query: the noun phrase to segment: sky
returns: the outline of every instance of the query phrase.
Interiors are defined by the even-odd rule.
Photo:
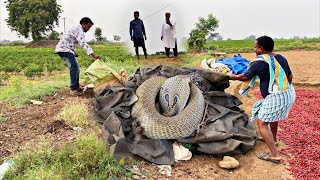
[[[133,18],[133,11],[140,11],[140,17],[144,22],[147,35],[146,47],[149,52],[163,51],[162,43],[160,39],[160,34],[165,12],[171,12],[173,18],[177,24],[177,31],[178,49],[183,50],[180,42],[183,37],[187,37],[197,21],[199,17],[207,17],[211,12],[219,21],[219,27],[216,31],[225,39],[243,39],[251,35],[261,36],[266,35],[276,38],[309,37],[320,37],[320,0],[219,0],[117,0],[109,0],[105,1],[99,0],[56,0],[62,7],[63,11],[60,15],[59,26],[54,29],[59,32],[63,32],[64,27],[62,18],[66,18],[65,22],[67,30],[73,26],[78,25],[81,18],[86,16],[91,18],[95,24],[92,28],[85,36],[88,41],[94,38],[94,28],[99,26],[102,30],[102,35],[108,37],[106,38],[113,41],[113,35],[120,35],[123,41],[127,42],[128,46],[133,50],[133,44],[130,40],[128,27],[130,22]],[[0,41],[4,39],[11,40],[22,40],[29,41],[32,39],[19,38],[16,32],[12,32],[5,21],[8,16],[5,6],[5,0],[0,0]]]

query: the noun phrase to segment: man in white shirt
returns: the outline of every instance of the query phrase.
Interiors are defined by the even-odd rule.
[[[176,38],[176,22],[172,20],[170,20],[171,15],[168,11],[166,14],[165,12],[165,18],[166,20],[164,24],[163,22],[161,36],[161,40],[163,41],[167,57],[169,57],[170,53],[170,49],[173,49],[174,55],[176,58],[178,55],[177,45]]]
[[[65,61],[69,68],[70,72],[70,81],[71,87],[70,85],[71,90],[70,93],[73,94],[77,94],[83,90],[80,86],[79,81],[80,70],[79,65],[75,57],[77,56],[76,53],[76,44],[79,43],[81,47],[85,50],[87,54],[97,60],[99,59],[99,56],[95,55],[93,51],[87,43],[85,39],[85,33],[90,30],[90,29],[94,23],[89,18],[85,17],[80,20],[80,25],[76,27],[71,28],[68,32],[63,35],[60,40],[56,47],[55,52]]]

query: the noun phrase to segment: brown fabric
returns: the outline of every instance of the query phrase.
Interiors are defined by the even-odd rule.
[[[95,120],[101,124],[106,142],[112,149],[116,158],[129,157],[133,154],[140,156],[156,164],[174,164],[174,159],[172,145],[172,141],[166,140],[159,140],[149,139],[142,135],[139,127],[131,116],[131,108],[138,99],[134,93],[139,85],[152,76],[163,76],[169,78],[179,74],[192,74],[192,82],[196,84],[204,93],[206,101],[206,115],[203,122],[199,123],[199,128],[188,138],[178,140],[179,142],[197,145],[197,150],[204,153],[216,155],[221,155],[244,154],[253,148],[256,140],[256,135],[255,126],[249,122],[248,117],[244,112],[237,107],[241,104],[241,101],[234,96],[223,92],[229,85],[229,81],[227,76],[209,71],[187,67],[177,68],[166,66],[157,66],[155,67],[147,67],[139,68],[136,73],[130,76],[124,86],[108,86],[100,90],[97,94],[95,99],[96,101]]]

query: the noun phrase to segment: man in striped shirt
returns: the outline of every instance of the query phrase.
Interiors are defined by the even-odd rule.
[[[287,118],[290,110],[295,100],[295,91],[291,83],[293,78],[289,65],[286,59],[279,54],[273,53],[274,41],[269,36],[263,36],[256,39],[255,52],[257,55],[256,59],[251,63],[249,69],[244,74],[236,75],[230,75],[230,80],[236,80],[245,81],[245,83],[250,82],[251,85],[258,76],[260,80],[260,90],[263,97],[264,98],[255,103],[252,110],[252,116],[251,121],[257,120],[257,124],[261,135],[270,149],[270,153],[261,153],[256,156],[260,159],[270,161],[277,164],[281,162],[281,157],[279,152],[277,149],[277,137],[278,121]]]
[[[86,51],[87,55],[92,56],[95,60],[99,60],[99,56],[95,54],[94,53],[93,51],[87,43],[85,39],[85,33],[90,30],[90,29],[94,23],[89,18],[85,17],[80,20],[80,25],[76,27],[71,28],[68,32],[63,35],[60,40],[56,47],[55,52],[65,61],[69,68],[70,72],[70,89],[71,89],[70,93],[75,95],[81,93],[83,89],[80,87],[79,80],[80,70],[79,65],[76,59],[76,44],[79,43],[82,48]]]

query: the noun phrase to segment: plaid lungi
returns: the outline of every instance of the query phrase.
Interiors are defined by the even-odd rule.
[[[276,122],[283,119],[287,118],[290,110],[295,100],[296,95],[295,92],[293,85],[289,84],[289,86],[287,90],[270,94],[263,99],[262,99],[255,103],[252,109],[252,114],[251,121],[254,121],[258,119],[262,120],[264,122]]]

